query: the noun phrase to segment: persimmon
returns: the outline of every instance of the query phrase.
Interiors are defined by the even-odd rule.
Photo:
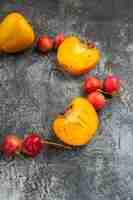
[[[22,51],[30,47],[33,43],[35,39],[35,34],[32,28],[32,27],[28,22],[26,18],[19,13],[17,12],[13,12],[6,16],[0,24],[0,51],[8,53],[14,53]]]
[[[63,115],[60,115],[54,120],[53,125],[53,129],[55,134],[60,140],[69,145],[78,146],[87,144],[93,137],[95,134],[98,127],[99,121],[98,115],[97,114],[93,106],[84,98],[80,97],[76,97],[70,104],[66,110]]]
[[[61,69],[63,69],[73,75],[80,75],[91,70],[91,69],[95,68],[100,59],[100,52],[96,47],[95,45],[84,43],[82,43],[78,37],[73,36],[70,36],[66,37],[59,47],[57,53],[57,60]]]

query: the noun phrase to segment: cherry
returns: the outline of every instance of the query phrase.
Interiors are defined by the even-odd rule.
[[[14,155],[20,153],[20,152],[22,149],[22,140],[20,139],[16,136],[12,134],[8,134],[10,135],[7,135],[4,139],[2,144],[1,147],[4,154],[9,157]]]
[[[51,37],[45,36],[40,36],[37,43],[37,46],[40,51],[46,53],[52,49],[53,47],[53,39]]]
[[[108,93],[109,94],[113,95],[119,92],[121,84],[120,85],[120,81],[119,78],[114,75],[110,73],[110,75],[109,73],[103,82],[103,88],[104,92]]]
[[[55,38],[54,41],[54,46],[56,50],[64,40],[65,38],[65,37],[63,33],[58,33]]]
[[[84,83],[84,91],[87,93],[89,93],[97,90],[100,89],[101,84],[100,80],[95,77],[91,76],[87,78]]]
[[[104,96],[104,95],[97,91],[90,93],[87,97],[88,101],[93,105],[96,110],[97,110],[101,109],[105,107],[107,102]]]
[[[42,151],[44,146],[42,137],[36,133],[31,133],[33,134],[29,134],[24,138],[23,145],[23,152],[29,156],[33,158],[34,158]]]

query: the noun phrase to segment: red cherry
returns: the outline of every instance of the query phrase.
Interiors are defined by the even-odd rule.
[[[5,137],[1,147],[2,147],[2,150],[5,155],[9,157],[14,155],[18,153],[20,153],[20,152],[22,149],[22,140],[20,139],[16,136],[12,134],[11,134],[9,135],[8,135]]]
[[[54,41],[54,47],[57,48],[58,48],[63,41],[64,41],[65,37],[63,33],[58,33],[55,38]]]
[[[28,135],[24,138],[23,145],[23,152],[29,156],[31,156],[33,158],[37,156],[43,149],[43,145],[44,146],[42,137],[36,133],[33,133]]]
[[[94,106],[96,110],[99,109],[101,109],[105,107],[107,102],[104,96],[104,95],[97,91],[90,93],[87,97],[88,101]]]
[[[103,90],[107,93],[112,95],[117,93],[118,92],[119,92],[121,84],[120,85],[120,81],[119,78],[112,74],[108,74],[103,83]]]
[[[101,84],[100,80],[95,77],[92,76],[91,78],[91,76],[87,78],[84,83],[84,91],[87,93],[89,93],[97,90],[100,89]]]
[[[52,49],[53,47],[53,39],[51,37],[45,36],[40,36],[38,40],[37,45],[39,50],[45,53]]]

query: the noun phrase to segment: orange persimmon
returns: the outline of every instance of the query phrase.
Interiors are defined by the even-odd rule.
[[[53,129],[55,134],[60,140],[69,145],[78,146],[83,145],[87,143],[92,139],[95,134],[98,127],[99,121],[98,115],[97,114],[93,106],[84,98],[80,97],[76,97],[70,104],[66,110],[63,115],[60,115],[54,120],[53,125]]]
[[[57,53],[57,60],[61,69],[63,69],[73,75],[80,75],[91,70],[91,69],[95,68],[100,59],[100,52],[96,47],[95,45],[82,43],[79,38],[72,36],[68,36],[70,37],[66,37],[59,47]]]
[[[33,30],[31,25],[28,22],[26,18],[19,13],[17,12],[13,12],[6,16],[0,24],[0,51],[8,53],[14,53],[19,52],[28,48],[32,45],[35,39],[35,34]]]

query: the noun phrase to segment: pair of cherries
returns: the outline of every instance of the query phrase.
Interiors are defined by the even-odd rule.
[[[53,49],[57,49],[63,41],[64,41],[65,37],[63,33],[59,33],[53,38],[49,36],[45,36],[45,35],[40,36],[37,42],[37,46],[38,50],[44,53],[46,53],[52,50]]]
[[[17,155],[21,155],[19,154],[22,153],[32,158],[34,158],[38,156],[43,150],[44,146],[44,144],[52,145],[56,147],[62,148],[71,149],[71,148],[72,147],[61,144],[59,144],[46,140],[45,140],[37,133],[29,133],[22,139],[18,137],[14,134],[10,134],[4,137],[3,141],[0,147],[1,147],[1,151],[3,152],[5,156],[10,157]]]
[[[87,98],[88,100],[95,108],[97,110],[104,108],[106,106],[107,102],[106,96],[110,95],[113,96],[117,94],[120,91],[121,83],[120,79],[116,76],[111,73],[109,73],[105,78],[104,80],[100,80],[97,78],[93,76],[88,77],[85,81],[84,84],[84,90],[87,94]]]
[[[4,137],[3,141],[1,145],[1,150],[4,154],[5,156],[10,157],[11,157],[17,154],[17,155],[21,153],[22,152],[27,155],[33,158],[37,156],[42,150],[44,145],[43,140],[40,135],[39,135],[35,133],[31,133],[33,134],[28,134],[23,140],[15,135],[14,134],[10,134]]]

